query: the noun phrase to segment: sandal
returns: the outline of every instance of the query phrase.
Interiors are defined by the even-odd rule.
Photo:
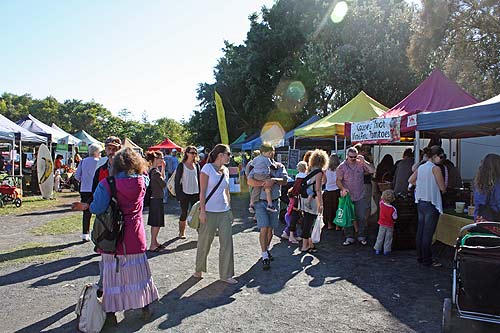
[[[317,253],[318,251],[319,250],[315,247],[313,247],[309,249],[308,252],[311,253]]]
[[[342,245],[344,246],[348,246],[353,244],[353,242],[347,240],[343,242]]]
[[[359,240],[360,244],[364,246],[367,245],[367,241],[365,240],[360,240],[360,242]]]
[[[233,278],[230,278],[226,279],[221,279],[221,281],[229,284],[236,284],[239,282],[235,279]]]
[[[150,249],[149,248],[148,252],[159,253],[160,253],[166,250],[165,247],[164,247],[161,245],[152,250]]]

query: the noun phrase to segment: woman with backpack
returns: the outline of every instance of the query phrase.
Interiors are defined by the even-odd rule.
[[[207,162],[201,171],[200,178],[200,215],[199,213],[200,226],[198,230],[198,238],[196,258],[195,278],[201,278],[203,272],[207,272],[207,257],[217,230],[218,232],[220,245],[219,254],[219,275],[221,281],[231,284],[236,284],[238,281],[233,278],[234,274],[234,254],[232,234],[232,222],[233,218],[230,205],[229,182],[229,169],[224,165],[228,164],[231,156],[229,146],[222,144],[217,144],[210,153]]]
[[[310,202],[310,206],[306,204],[307,198],[303,193],[300,197],[300,206],[303,212],[302,237],[303,239],[301,251],[311,253],[318,252],[314,245],[311,238],[312,231],[317,217],[323,213],[323,203],[322,188],[324,176],[323,170],[326,168],[329,158],[326,152],[317,148],[310,154],[309,163],[307,186],[308,188],[312,188],[314,192],[314,199]],[[309,175],[315,175],[312,177]]]
[[[191,207],[193,205],[199,200],[200,186],[200,167],[198,163],[198,152],[196,147],[192,146],[188,146],[185,150],[185,153],[181,162],[177,167],[175,174],[175,190],[177,199],[180,203],[181,209],[181,214],[179,220],[179,238],[186,239],[186,220]]]
[[[165,248],[162,244],[158,242],[157,238],[161,227],[164,227],[164,203],[163,205],[164,189],[166,187],[165,174],[165,162],[163,158],[163,153],[160,151],[148,151],[146,154],[146,160],[149,164],[149,171],[150,183],[146,195],[150,197],[145,199],[145,203],[149,203],[148,221],[147,225],[151,226],[151,237],[149,251],[154,252],[162,252]]]
[[[115,253],[107,253],[99,248],[99,241],[96,245],[101,256],[102,260],[100,264],[102,283],[103,310],[107,313],[107,322],[112,325],[117,323],[115,312],[133,309],[142,309],[142,318],[147,321],[152,317],[148,305],[158,299],[158,292],[152,278],[146,252],[147,246],[142,214],[144,197],[150,179],[145,173],[148,167],[145,160],[131,148],[127,147],[116,153],[112,162],[113,177],[109,177],[113,184],[109,183],[108,178],[103,179],[98,185],[93,195],[93,200],[91,204],[79,202],[73,204],[73,210],[82,210],[89,209],[92,214],[102,214],[109,208],[112,197],[113,188],[116,188],[116,201],[124,219],[122,235],[117,238]]]

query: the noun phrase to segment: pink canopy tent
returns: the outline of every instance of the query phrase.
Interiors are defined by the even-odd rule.
[[[179,146],[170,140],[171,139],[166,138],[163,142],[157,145],[149,147],[148,150],[152,150],[169,149],[175,149],[179,151],[183,151],[182,147]]]
[[[427,79],[422,82],[419,86],[401,101],[387,112],[379,117],[384,118],[401,117],[401,125],[400,130],[402,136],[410,134],[416,130],[416,114],[423,112],[432,112],[450,109],[474,104],[478,102],[476,99],[461,88],[453,81],[446,77],[439,69],[435,69]]]

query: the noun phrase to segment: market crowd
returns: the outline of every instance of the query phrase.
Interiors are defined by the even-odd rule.
[[[287,202],[284,218],[286,224],[281,237],[305,253],[314,253],[318,251],[314,234],[319,222],[323,231],[343,230],[343,246],[374,244],[375,254],[391,255],[394,223],[398,223],[398,211],[394,204],[396,197],[409,198],[417,204],[418,224],[416,237],[417,261],[425,266],[440,266],[432,255],[432,237],[443,209],[443,195],[448,190],[462,187],[459,171],[447,158],[441,146],[431,146],[422,151],[421,161],[415,161],[413,151],[409,149],[405,150],[401,159],[395,163],[390,155],[384,156],[378,165],[374,166],[369,146],[357,145],[347,149],[344,162],[335,154],[328,155],[324,150],[317,149],[307,152],[297,166],[298,173],[294,179],[290,178],[284,165],[276,161],[274,148],[265,142],[251,160],[244,157],[241,164],[252,192],[248,205],[260,231],[256,245],[264,271],[271,269],[273,235],[280,225],[280,201]],[[193,276],[200,279],[207,270],[207,258],[215,235],[219,238],[219,275],[221,280],[229,284],[237,284],[234,268],[234,248],[232,236],[233,213],[231,207],[229,172],[227,165],[234,160],[229,146],[220,144],[202,153],[193,146],[187,146],[182,151],[148,151],[144,157],[130,148],[123,148],[120,138],[109,136],[105,142],[105,159],[100,159],[100,146],[90,145],[88,155],[79,162],[76,177],[80,182],[81,201],[73,204],[73,209],[83,211],[82,241],[90,241],[90,215],[103,213],[110,204],[112,189],[106,177],[113,176],[117,202],[125,218],[123,239],[118,244],[116,253],[101,252],[99,291],[109,322],[116,323],[115,312],[141,308],[145,320],[151,317],[149,305],[159,297],[149,266],[146,251],[161,252],[165,250],[160,239],[160,229],[165,226],[165,204],[172,191],[181,208],[178,224],[179,238],[187,238],[186,225],[191,207],[199,201],[199,221],[197,249]],[[476,221],[497,219],[500,211],[500,155],[489,154],[482,161],[472,184]],[[370,243],[367,225],[372,209],[372,200],[376,203],[375,216],[380,227],[375,241]],[[149,207],[148,220],[151,236],[147,245],[143,216],[144,204]],[[338,215],[339,204],[345,213],[350,209],[350,220]]]

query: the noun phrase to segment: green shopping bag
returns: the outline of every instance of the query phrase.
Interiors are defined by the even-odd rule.
[[[354,205],[348,193],[346,196],[339,198],[339,204],[334,221],[334,223],[340,227],[352,227],[353,223],[352,223],[355,218],[355,210]]]

